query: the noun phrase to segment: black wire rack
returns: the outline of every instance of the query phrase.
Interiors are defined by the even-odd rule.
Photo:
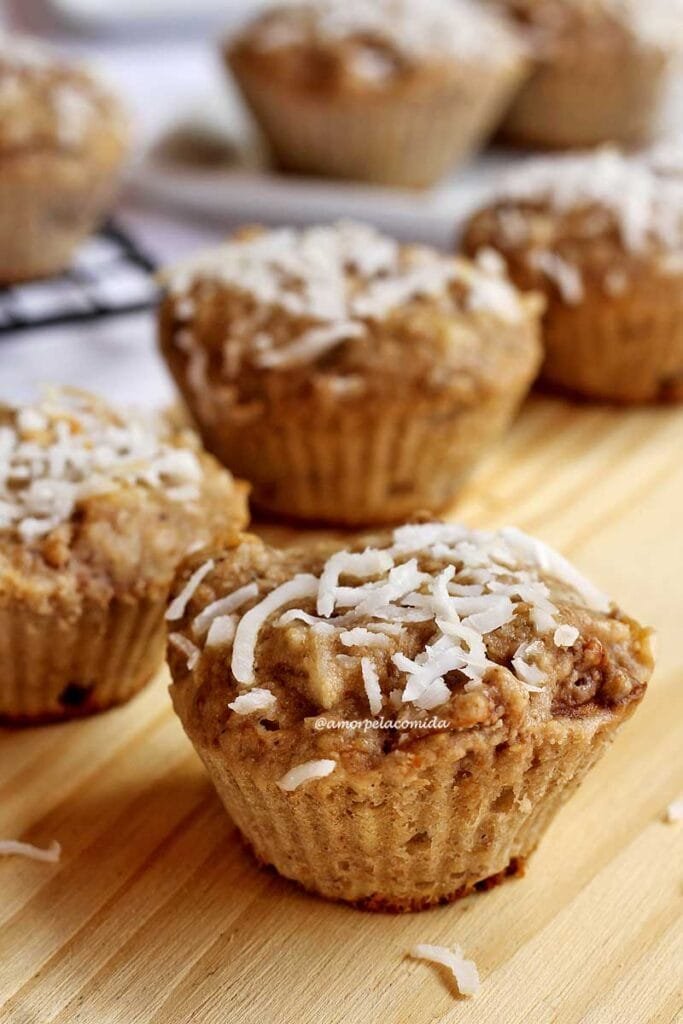
[[[122,228],[113,222],[109,222],[79,248],[69,270],[55,277],[0,288],[0,336],[23,329],[88,320],[147,309],[154,302],[157,292],[154,276],[155,264]]]

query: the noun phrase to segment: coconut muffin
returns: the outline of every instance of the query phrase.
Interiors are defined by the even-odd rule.
[[[140,689],[162,664],[165,639],[164,617],[170,585],[180,560],[199,545],[222,542],[247,521],[245,490],[210,457],[202,453],[193,435],[175,432],[161,424],[119,414],[88,393],[54,389],[35,404],[19,408],[0,406],[0,656],[3,668],[0,680],[0,719],[6,722],[53,720],[93,712],[124,701]]]
[[[591,398],[621,402],[683,400],[683,162],[677,164],[675,147],[629,159],[612,150],[528,162],[503,180],[492,202],[473,216],[464,234],[464,250],[471,254],[493,246],[507,261],[510,275],[519,287],[543,291],[548,301],[544,323],[545,361],[542,373],[546,382]]]
[[[536,147],[581,148],[612,142],[627,146],[645,145],[660,131],[676,60],[683,51],[683,7],[678,0],[537,0],[494,0],[494,5],[514,20],[533,56],[532,71],[520,89],[503,123],[503,135],[515,143]]]
[[[264,133],[280,166],[290,170],[402,186],[428,186],[475,151],[493,130],[527,69],[523,50],[515,35],[495,13],[467,0],[344,0],[306,0],[300,3],[276,6],[259,15],[225,46],[225,56],[246,101]]]
[[[128,129],[117,100],[87,71],[72,65],[33,40],[0,34],[0,284],[55,274],[69,265],[75,246],[97,226],[110,204],[127,146]]]
[[[252,229],[241,233],[223,245],[165,274],[167,291],[160,310],[160,347],[197,422],[206,446],[235,472],[254,483],[253,500],[261,509],[301,519],[357,524],[399,520],[417,509],[438,509],[450,502],[484,451],[503,432],[526,393],[539,365],[539,299],[520,296],[505,278],[495,257],[477,265],[419,246],[403,246],[363,225],[343,224],[299,231]]]
[[[222,553],[196,554],[181,570],[175,588],[187,607],[169,643],[173,704],[229,813],[258,858],[313,892],[375,910],[411,911],[446,902],[519,872],[554,816],[638,705],[652,669],[649,632],[627,617],[560,555],[514,528],[485,533],[455,525],[424,523],[400,527],[341,552],[332,546],[275,551],[249,535]]]

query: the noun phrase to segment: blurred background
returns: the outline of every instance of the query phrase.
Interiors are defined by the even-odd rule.
[[[218,40],[263,5],[259,0],[5,0],[0,6],[1,27],[45,38],[65,54],[86,61],[114,87],[133,116],[134,145],[123,188],[112,217],[124,240],[96,238],[78,258],[88,268],[111,258],[114,244],[121,271],[98,282],[100,304],[122,315],[76,321],[60,317],[53,285],[43,281],[4,291],[5,305],[0,305],[0,388],[3,398],[24,400],[41,380],[76,383],[102,393],[113,400],[158,405],[170,399],[173,392],[155,349],[152,303],[155,289],[150,271],[225,236],[236,224],[258,220],[273,223],[304,223],[349,217],[368,220],[397,236],[450,248],[462,217],[501,169],[522,155],[498,148],[490,149],[433,188],[421,192],[275,174],[267,165],[262,144],[220,62]],[[683,124],[680,82],[671,99],[670,121],[674,135]],[[49,327],[34,326],[47,319]]]

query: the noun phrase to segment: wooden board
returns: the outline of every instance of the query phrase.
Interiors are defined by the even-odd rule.
[[[486,463],[454,514],[472,524],[491,526],[514,522],[561,548],[636,617],[659,628],[659,668],[643,705],[612,749],[557,819],[523,879],[442,909],[404,917],[377,916],[326,903],[257,868],[245,852],[172,713],[162,677],[127,707],[85,722],[0,734],[0,834],[45,845],[57,837],[65,850],[57,866],[7,858],[0,861],[0,1015],[1,1024],[429,1024],[434,1022],[666,1024],[683,1018],[682,976],[683,826],[663,823],[665,808],[683,792],[683,535],[683,411],[649,410],[622,412],[535,397],[502,447]],[[476,1000],[460,1000],[442,969],[404,958],[416,941],[461,945],[479,964],[484,986]],[[287,542],[292,531],[270,528],[268,536]]]

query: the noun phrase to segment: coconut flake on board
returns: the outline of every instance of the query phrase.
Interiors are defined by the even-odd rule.
[[[461,947],[456,945],[451,950],[447,947],[427,944],[417,944],[411,950],[409,955],[414,958],[442,965],[450,970],[455,980],[460,994],[464,996],[474,996],[480,991],[480,981],[477,967],[474,961],[465,958]]]
[[[683,797],[674,801],[667,807],[665,819],[667,823],[677,823],[683,821]]]
[[[0,840],[0,856],[18,856],[38,861],[50,863],[55,863],[59,861],[61,854],[61,846],[57,841],[53,841],[48,848],[41,848],[29,843],[13,840]]]

